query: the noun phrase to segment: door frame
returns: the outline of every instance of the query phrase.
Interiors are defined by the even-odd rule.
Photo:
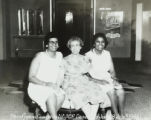
[[[84,49],[83,53],[89,50],[91,46],[91,42],[93,33],[93,11],[92,7],[91,3],[92,5],[92,0],[49,0],[52,1],[52,31],[55,30],[55,26],[56,24],[55,22],[56,18],[55,20],[56,15],[55,13],[56,9],[55,11],[56,7],[56,4],[71,3],[80,3],[84,5],[84,17],[85,21],[84,26],[83,36],[83,40],[85,44],[85,51]]]

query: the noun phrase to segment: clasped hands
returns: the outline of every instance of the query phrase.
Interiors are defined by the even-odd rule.
[[[93,81],[96,83],[103,85],[110,84],[108,81],[104,80],[103,80],[92,78],[92,82]]]
[[[94,82],[99,84],[104,85],[110,84],[111,83],[107,81],[102,79],[90,78],[92,82],[93,80]],[[121,83],[119,83],[117,78],[112,78],[113,79],[113,83],[116,87],[117,86]]]
[[[49,82],[45,82],[45,86],[53,88],[53,89],[58,90],[60,89],[60,85],[59,85],[56,83]]]

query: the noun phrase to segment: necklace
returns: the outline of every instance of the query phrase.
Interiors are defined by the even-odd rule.
[[[46,55],[47,53],[48,57],[52,58],[56,58],[56,52],[52,53],[54,52],[48,52],[50,51],[46,50]]]

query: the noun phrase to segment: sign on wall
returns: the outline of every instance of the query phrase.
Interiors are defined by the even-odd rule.
[[[99,20],[100,23],[102,28],[101,28],[102,30],[101,31],[105,33],[107,38],[108,38],[109,43],[110,42],[109,46],[123,47],[121,46],[123,46],[122,42],[119,42],[119,40],[120,40],[122,36],[122,32],[121,32],[123,28],[123,11],[114,11],[100,10],[98,14]]]

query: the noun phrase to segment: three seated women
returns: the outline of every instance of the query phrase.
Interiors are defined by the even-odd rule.
[[[48,39],[48,47],[45,52],[39,52],[36,56],[32,61],[29,73],[29,79],[30,83],[28,88],[28,92],[31,99],[38,103],[41,108],[45,111],[48,111],[48,117],[50,114],[53,120],[57,120],[57,112],[61,106],[64,100],[64,96],[70,100],[73,104],[75,109],[81,108],[85,114],[88,120],[95,120],[96,115],[98,108],[98,103],[104,103],[110,97],[111,104],[114,112],[116,116],[118,116],[117,107],[116,108],[115,94],[114,96],[115,91],[119,91],[117,95],[120,101],[120,108],[123,108],[124,93],[120,84],[114,80],[115,76],[114,68],[112,62],[109,52],[105,51],[104,49],[106,46],[104,36],[94,37],[94,48],[90,51],[84,56],[79,53],[83,45],[81,38],[75,36],[70,38],[67,45],[71,52],[68,56],[62,59],[62,54],[56,51],[58,47],[58,40],[55,35],[51,35]],[[123,110],[120,109],[121,114],[123,114]],[[101,67],[101,68],[106,67],[102,69],[98,69]],[[102,64],[108,65],[106,66],[102,65]],[[89,72],[90,76],[87,75]],[[98,59],[97,57],[98,54]]]

